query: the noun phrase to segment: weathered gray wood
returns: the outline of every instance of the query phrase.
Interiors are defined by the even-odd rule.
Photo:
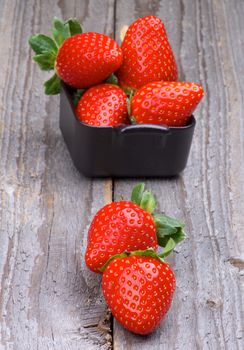
[[[106,349],[111,347],[110,321],[100,288],[100,278],[86,269],[83,262],[83,258],[87,229],[92,215],[106,202],[111,200],[111,182],[102,180],[91,181],[80,176],[73,166],[61,136],[58,123],[59,103],[58,97],[45,97],[42,86],[45,76],[31,61],[31,54],[27,42],[28,36],[39,31],[48,33],[53,15],[65,18],[76,15],[82,20],[87,28],[112,34],[114,26],[113,15],[113,1],[73,1],[12,1],[0,1],[0,116],[1,167],[0,196],[1,205],[0,222],[1,227],[0,242],[0,349],[29,350],[40,349]]]
[[[178,178],[167,180],[156,180],[146,181],[147,185],[157,194],[160,209],[185,220],[189,238],[177,250],[170,259],[177,278],[177,287],[172,307],[158,330],[153,334],[147,337],[136,336],[124,330],[118,323],[114,321],[114,349],[118,350],[127,349],[188,349],[228,349],[232,350],[243,349],[243,297],[241,281],[244,275],[243,238],[244,221],[243,216],[244,180],[243,103],[244,63],[243,59],[244,45],[242,34],[244,30],[244,1],[207,1],[203,0],[195,1],[148,1],[118,1],[116,12],[116,29],[117,37],[122,26],[143,15],[155,14],[161,17],[165,23],[172,44],[176,54],[182,80],[197,81],[204,85],[206,93],[203,103],[196,112],[197,126],[188,166],[182,175]],[[128,197],[132,186],[136,181],[121,181],[115,181],[115,197],[119,198],[120,193]]]
[[[114,0],[66,1],[19,1],[1,0],[0,5],[0,155],[1,159],[0,188],[0,349],[105,349],[111,347],[110,321],[100,288],[100,278],[85,268],[83,259],[87,229],[93,214],[106,202],[111,201],[112,185],[110,180],[91,181],[80,176],[74,169],[60,134],[58,123],[58,98],[44,96],[41,86],[45,76],[31,62],[27,39],[33,33],[40,31],[48,32],[53,15],[68,17],[76,15],[87,29],[113,34],[115,11],[117,37],[122,26],[143,15],[158,14],[165,22],[177,59],[182,80],[200,81],[206,88],[206,96],[196,115],[198,122],[188,166],[182,176],[176,179],[147,181],[147,185],[157,194],[160,209],[185,220],[189,238],[179,247],[170,260],[177,276],[177,288],[172,308],[158,330],[148,337],[139,337],[131,334],[114,322],[113,343],[115,349],[243,349],[241,280],[244,274],[243,241],[244,183],[243,107],[244,65],[243,61],[244,1],[215,0],[131,1]],[[117,199],[121,193],[127,197],[136,180],[115,181],[114,193]]]

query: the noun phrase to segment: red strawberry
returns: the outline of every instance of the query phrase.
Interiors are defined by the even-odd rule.
[[[85,260],[88,267],[95,272],[99,272],[99,270],[108,260],[113,255],[126,251],[131,251],[139,249],[143,250],[151,247],[157,249],[156,227],[152,216],[147,212],[134,203],[126,201],[112,202],[99,210],[93,220],[88,233],[88,244],[85,256]]]
[[[117,258],[108,263],[103,274],[102,281],[102,288],[105,299],[114,317],[127,329],[135,333],[144,335],[153,331],[159,324],[161,320],[167,312],[171,304],[173,295],[175,288],[175,279],[173,271],[167,263],[161,261],[155,257],[135,255]]]
[[[57,73],[60,78],[69,85],[76,88],[86,88],[99,83],[106,79],[110,75],[119,68],[122,62],[122,50],[114,40],[105,35],[97,33],[89,32],[90,33],[79,34],[72,36],[64,41],[58,52],[55,67]]]
[[[88,236],[88,243],[85,255],[85,259],[87,267],[95,272],[99,272],[102,267],[112,256],[126,251],[143,250],[150,248],[157,250],[158,244],[165,247],[171,237],[177,243],[183,240],[185,236],[183,229],[183,225],[178,221],[161,214],[156,214],[152,215],[156,205],[154,197],[149,191],[144,191],[144,184],[140,184],[135,186],[132,192],[132,202],[128,201],[122,201],[110,203],[98,211],[93,220],[89,229]]]
[[[184,82],[154,82],[146,85],[136,92],[131,101],[131,113],[137,123],[142,124],[142,123],[159,124],[165,124],[169,126],[182,126],[186,125],[190,117],[200,101],[204,94],[202,86],[196,83]]]
[[[60,92],[60,84],[61,80],[73,87],[79,89],[86,88],[99,83],[106,79],[115,71],[119,68],[122,62],[122,50],[114,40],[105,35],[93,32],[90,32],[82,34],[82,29],[78,21],[74,19],[70,19],[64,22],[54,17],[53,26],[53,35],[54,39],[42,34],[33,35],[29,40],[29,44],[36,54],[33,58],[39,65],[42,70],[50,70],[55,69],[55,73],[53,77],[45,83],[45,94],[56,94]]]
[[[147,16],[137,20],[129,26],[122,44],[123,62],[118,72],[118,79],[121,86],[137,89],[150,82],[163,80],[164,81],[172,81],[177,80],[177,67],[172,49],[168,40],[164,25],[160,18],[153,16]]]
[[[76,114],[79,120],[85,123],[96,126],[116,126],[120,124],[124,124],[128,123],[128,118],[126,96],[124,92],[118,86],[110,84],[102,84],[90,88],[83,94],[78,103],[76,110]]]

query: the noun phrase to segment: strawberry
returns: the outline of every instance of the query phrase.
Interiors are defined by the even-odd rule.
[[[149,213],[142,209],[134,203],[127,201],[121,201],[108,204],[100,210],[98,212],[94,218],[88,232],[88,244],[85,256],[86,265],[94,272],[99,272],[99,268],[103,266],[111,256],[126,251],[130,251],[140,249],[146,249],[151,247],[157,249],[156,227],[152,217]]]
[[[86,264],[89,269],[95,272],[101,272],[100,269],[112,256],[126,251],[143,250],[150,248],[157,250],[158,244],[164,247],[166,246],[170,238],[177,243],[184,239],[185,235],[183,230],[183,226],[179,221],[161,214],[152,214],[156,206],[155,197],[148,191],[144,191],[145,184],[137,184],[132,191],[132,201],[122,201],[110,203],[98,211],[93,220],[90,226],[88,234],[88,243],[85,255]]]
[[[46,94],[56,94],[60,92],[60,86],[61,80],[73,87],[79,89],[86,88],[99,83],[106,79],[115,71],[119,68],[122,62],[122,50],[114,40],[105,35],[93,32],[82,33],[82,28],[77,20],[71,19],[63,22],[54,17],[53,26],[53,34],[54,40],[43,34],[39,34],[32,36],[29,40],[29,44],[36,54],[33,58],[39,65],[42,70],[48,70],[55,69],[55,73],[53,77],[44,84]]]
[[[110,84],[100,84],[89,89],[83,94],[78,103],[76,110],[76,114],[79,120],[85,123],[95,126],[116,126],[120,124],[125,124],[129,122],[128,117],[127,109],[126,94],[118,86]]]
[[[147,16],[137,20],[129,26],[121,46],[123,54],[123,62],[117,74],[121,86],[136,89],[138,89],[148,83],[156,81],[173,81],[177,80],[177,67],[173,52],[169,43],[164,25],[160,18],[153,16]]]
[[[114,317],[127,329],[135,333],[143,335],[150,333],[157,327],[164,316],[167,312],[171,304],[175,287],[175,279],[173,271],[168,264],[163,261],[159,254],[158,256],[152,251],[139,251],[128,254],[122,254],[112,259],[104,268],[102,279],[102,288],[105,299]]]
[[[79,34],[72,36],[64,41],[63,45],[60,47],[55,64],[55,68],[58,75],[61,79],[69,85],[76,88],[86,88],[99,83],[106,79],[110,75],[119,68],[122,62],[122,53],[121,49],[115,41],[107,36],[99,33],[89,32],[90,33]]]
[[[195,83],[185,82],[154,82],[146,85],[136,92],[131,101],[131,113],[136,123],[165,124],[169,126],[183,126],[187,124],[191,115],[204,95],[203,89],[201,85]]]

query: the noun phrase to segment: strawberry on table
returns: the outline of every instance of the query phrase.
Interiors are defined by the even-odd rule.
[[[177,80],[177,67],[173,52],[169,42],[164,25],[160,18],[153,16],[146,16],[137,20],[129,26],[121,46],[123,54],[123,62],[118,72],[119,84],[122,86],[137,89],[150,82],[159,81],[173,81]]]
[[[84,93],[80,99],[76,108],[76,114],[79,120],[87,124],[95,126],[116,126],[122,124],[128,124],[129,120],[128,117],[126,95],[118,86],[111,84],[99,84],[101,85],[94,86],[90,88]]]
[[[154,197],[151,192],[145,190],[145,184],[138,184],[133,188],[131,201],[120,201],[111,203],[105,206],[97,212],[90,226],[88,234],[88,242],[85,257],[86,264],[88,268],[95,272],[101,272],[100,270],[110,257],[126,251],[140,250],[144,250],[148,248],[152,248],[156,251],[158,245],[165,247],[171,237],[176,243],[183,240],[185,236],[183,229],[183,224],[177,220],[166,216],[162,214],[153,213],[156,206],[156,202]]]
[[[131,100],[131,113],[136,123],[164,124],[170,126],[183,126],[187,124],[192,114],[201,100],[204,94],[202,86],[196,83],[186,82],[153,82],[144,86],[135,93]]]
[[[105,299],[114,317],[127,329],[135,333],[144,335],[152,332],[158,325],[167,312],[171,304],[175,287],[175,278],[174,273],[169,264],[163,261],[163,257],[169,254],[171,250],[171,249],[162,254],[157,254],[151,250],[145,251],[137,251],[112,258],[103,268],[102,288]]]
[[[85,255],[85,260],[88,268],[95,272],[98,272],[111,256],[126,251],[131,251],[139,249],[146,249],[152,247],[156,250],[157,246],[156,227],[151,214],[141,208],[137,205],[129,201],[120,201],[111,203],[99,210],[92,222],[88,234],[88,243]]]
[[[55,17],[53,23],[53,35],[54,39],[42,34],[33,35],[29,40],[29,44],[36,54],[33,58],[39,65],[42,70],[55,70],[54,76],[44,84],[46,94],[56,94],[60,92],[60,84],[61,80],[73,87],[79,89],[86,88],[99,83],[103,81],[119,68],[122,62],[122,51],[118,44],[111,38],[103,34],[92,32],[82,33],[82,29],[79,23],[76,19],[70,19],[64,22],[61,21]]]

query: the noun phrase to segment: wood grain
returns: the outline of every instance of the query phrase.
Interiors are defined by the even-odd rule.
[[[244,218],[244,143],[243,108],[244,64],[243,60],[244,4],[243,0],[177,0],[173,1],[159,0],[68,0],[35,0],[19,1],[1,0],[0,8],[0,196],[0,350],[87,349],[173,349],[191,350],[200,349],[244,349],[243,334]],[[111,180],[90,180],[80,176],[73,167],[58,127],[59,99],[43,95],[42,83],[45,77],[32,62],[27,40],[30,35],[39,31],[48,33],[53,15],[65,18],[77,16],[87,30],[100,31],[119,38],[121,28],[135,19],[148,14],[156,14],[163,19],[177,59],[181,80],[198,81],[204,85],[206,93],[203,103],[196,112],[197,126],[187,168],[179,178],[147,180],[147,186],[157,193],[160,210],[185,220],[188,237],[169,259],[177,275],[177,287],[172,307],[158,330],[148,337],[138,337],[126,331],[114,320],[113,328],[100,288],[100,277],[87,271],[83,260],[87,229],[91,218],[100,207],[114,197],[119,200],[121,193],[126,199],[137,180],[116,180],[113,185]]]
[[[243,233],[244,223],[243,216],[244,180],[243,145],[243,91],[242,86],[244,65],[243,60],[243,41],[240,36],[243,29],[244,2],[240,1],[231,2],[225,1],[190,1],[185,0],[172,2],[164,1],[145,1],[117,2],[116,17],[116,37],[124,25],[143,15],[156,14],[162,18],[167,28],[169,37],[177,57],[181,79],[200,82],[205,87],[206,95],[202,104],[196,111],[197,127],[187,168],[181,176],[175,179],[146,181],[147,185],[157,194],[160,209],[185,220],[188,238],[177,250],[170,260],[175,271],[177,279],[177,287],[172,308],[156,332],[145,338],[134,335],[126,331],[115,321],[113,338],[115,350],[127,349],[243,349],[243,271],[244,265],[243,248]],[[136,181],[120,181],[115,182],[115,198],[122,194],[128,197],[132,186]]]
[[[0,106],[1,120],[0,124],[1,142],[1,172],[0,197],[1,203],[0,284],[1,291],[0,306],[0,349],[26,350],[31,349],[106,349],[111,348],[110,317],[100,291],[100,277],[89,272],[84,266],[83,259],[87,230],[91,217],[107,201],[111,201],[111,181],[85,179],[74,169],[59,130],[59,97],[44,97],[42,84],[46,77],[31,61],[31,53],[27,43],[28,36],[37,32],[48,33],[53,15],[65,18],[76,15],[83,21],[85,26],[112,35],[114,26],[113,15],[113,1],[37,1],[1,1],[0,30]],[[100,16],[100,20],[95,23],[94,16]]]

